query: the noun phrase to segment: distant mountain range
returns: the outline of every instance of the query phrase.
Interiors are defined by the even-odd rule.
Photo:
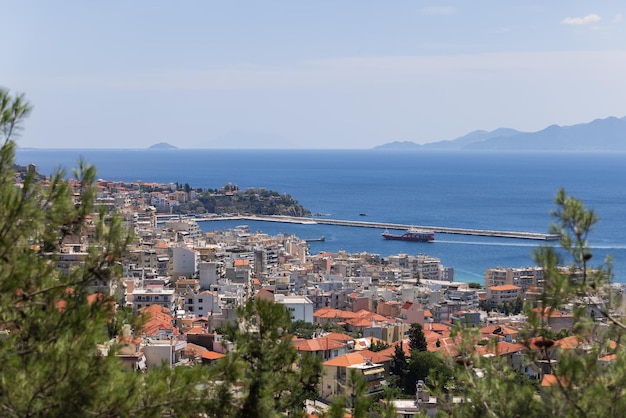
[[[422,144],[418,144],[408,141],[389,143],[375,147],[375,149],[390,150],[406,150],[410,149],[429,150],[473,150],[508,151],[626,151],[626,118],[609,117],[605,119],[597,119],[592,122],[567,126],[552,125],[542,130],[535,132],[524,132],[506,128],[500,128],[492,131],[476,130],[456,139]]]

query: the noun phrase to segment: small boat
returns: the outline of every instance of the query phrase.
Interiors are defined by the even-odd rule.
[[[368,215],[365,213],[359,213],[359,216],[363,216],[363,217]]]
[[[391,240],[411,241],[418,242],[430,242],[435,240],[435,235],[434,231],[428,230],[424,230],[412,228],[408,230],[402,234],[392,234],[387,231],[385,231],[382,235],[384,239]]]
[[[324,242],[325,240],[325,236],[323,235],[319,238],[309,239],[305,239],[306,242]]]

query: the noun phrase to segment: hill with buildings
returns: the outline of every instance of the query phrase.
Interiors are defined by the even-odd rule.
[[[242,190],[236,185],[230,183],[218,189],[210,189],[194,188],[187,184],[174,183],[174,186],[154,183],[143,183],[141,187],[140,193],[150,198],[151,205],[155,207],[157,211],[178,214],[201,214],[205,213],[222,214],[241,213],[263,215],[310,216],[311,212],[300,204],[290,194],[283,194],[263,188],[249,188]]]

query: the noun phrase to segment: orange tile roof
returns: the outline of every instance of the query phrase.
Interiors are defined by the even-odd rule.
[[[500,355],[500,356],[525,350],[525,346],[521,344],[511,343],[503,341],[499,341],[495,346],[490,344],[483,346],[476,346],[476,352],[481,355],[491,354]]]
[[[346,323],[354,327],[359,327],[359,328],[363,327],[367,327],[372,325],[372,321],[367,319],[361,318],[363,319],[356,318],[355,319],[347,320]]]
[[[552,374],[544,374],[542,378],[541,385],[543,387],[547,387],[558,386],[560,381],[562,386],[568,386],[568,384],[566,380],[562,377],[558,377]]]
[[[215,360],[220,359],[226,357],[226,355],[224,354],[219,353],[211,351],[206,351],[202,353],[201,356],[204,359],[211,360]]]
[[[424,332],[425,331],[433,331],[442,335],[447,336],[450,334],[451,327],[448,325],[443,324],[439,323],[426,323],[423,327]]]
[[[349,353],[344,355],[336,357],[327,361],[323,363],[324,366],[347,367],[352,366],[357,364],[361,364],[365,362],[365,357],[360,353]]]
[[[459,355],[459,351],[458,347],[462,342],[461,336],[458,336],[454,338],[447,337],[443,337],[439,339],[439,347],[436,346],[436,343],[428,346],[428,351],[433,352],[437,351],[442,352],[444,356],[451,358],[455,357]]]
[[[554,345],[560,347],[564,349],[573,349],[578,347],[580,342],[577,336],[569,336],[556,341]]]
[[[442,338],[441,334],[434,331],[428,330],[424,330],[423,333],[427,343],[429,343],[433,342],[433,343]]]
[[[144,313],[144,312],[157,313],[164,313],[169,314],[170,310],[167,308],[157,304],[154,304],[147,307],[142,308],[138,309],[138,311]]]
[[[333,339],[339,341],[345,341],[345,342],[354,340],[354,338],[344,333],[331,332],[333,333],[329,333],[328,336]]]
[[[494,334],[495,336],[494,331],[495,331],[499,328],[501,332],[496,335],[518,335],[519,331],[515,329],[508,327],[505,325],[490,325],[480,329],[480,333],[483,334]]]
[[[360,353],[366,358],[370,359],[374,363],[381,363],[389,361],[392,359],[395,353],[395,346],[390,347],[385,349],[377,352],[373,352],[369,350],[362,350]]]
[[[310,352],[331,350],[346,347],[346,343],[344,342],[338,341],[329,336],[319,337],[321,338],[309,339],[301,339],[292,341],[297,350]]]
[[[490,290],[495,291],[517,290],[521,290],[521,287],[513,285],[500,285],[498,286],[493,286],[489,287]]]
[[[363,309],[355,313],[358,317],[363,319],[367,319],[371,321],[373,320],[377,322],[385,322],[390,320],[386,317],[376,313]]]
[[[330,309],[321,311],[326,308],[323,308],[314,312],[313,316],[319,318],[326,318],[331,319],[329,318],[344,319],[349,319],[357,317],[357,316],[354,312],[346,311],[335,309]]]
[[[605,356],[604,356],[600,358],[599,357],[599,361],[610,362],[608,361],[613,361],[617,359],[617,355],[615,354],[610,354]]]
[[[187,344],[184,350],[184,354],[191,357],[197,357],[203,354],[204,352],[209,351],[208,349],[202,346],[191,343],[187,343]]]

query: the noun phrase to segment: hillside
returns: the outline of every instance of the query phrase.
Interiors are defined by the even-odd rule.
[[[604,119],[597,119],[591,122],[567,126],[551,125],[542,130],[535,132],[523,132],[508,128],[501,128],[491,131],[477,130],[455,139],[428,143],[421,145],[409,141],[389,143],[375,147],[375,149],[388,150],[396,149],[451,150],[527,151],[626,151],[626,118],[609,117]]]

